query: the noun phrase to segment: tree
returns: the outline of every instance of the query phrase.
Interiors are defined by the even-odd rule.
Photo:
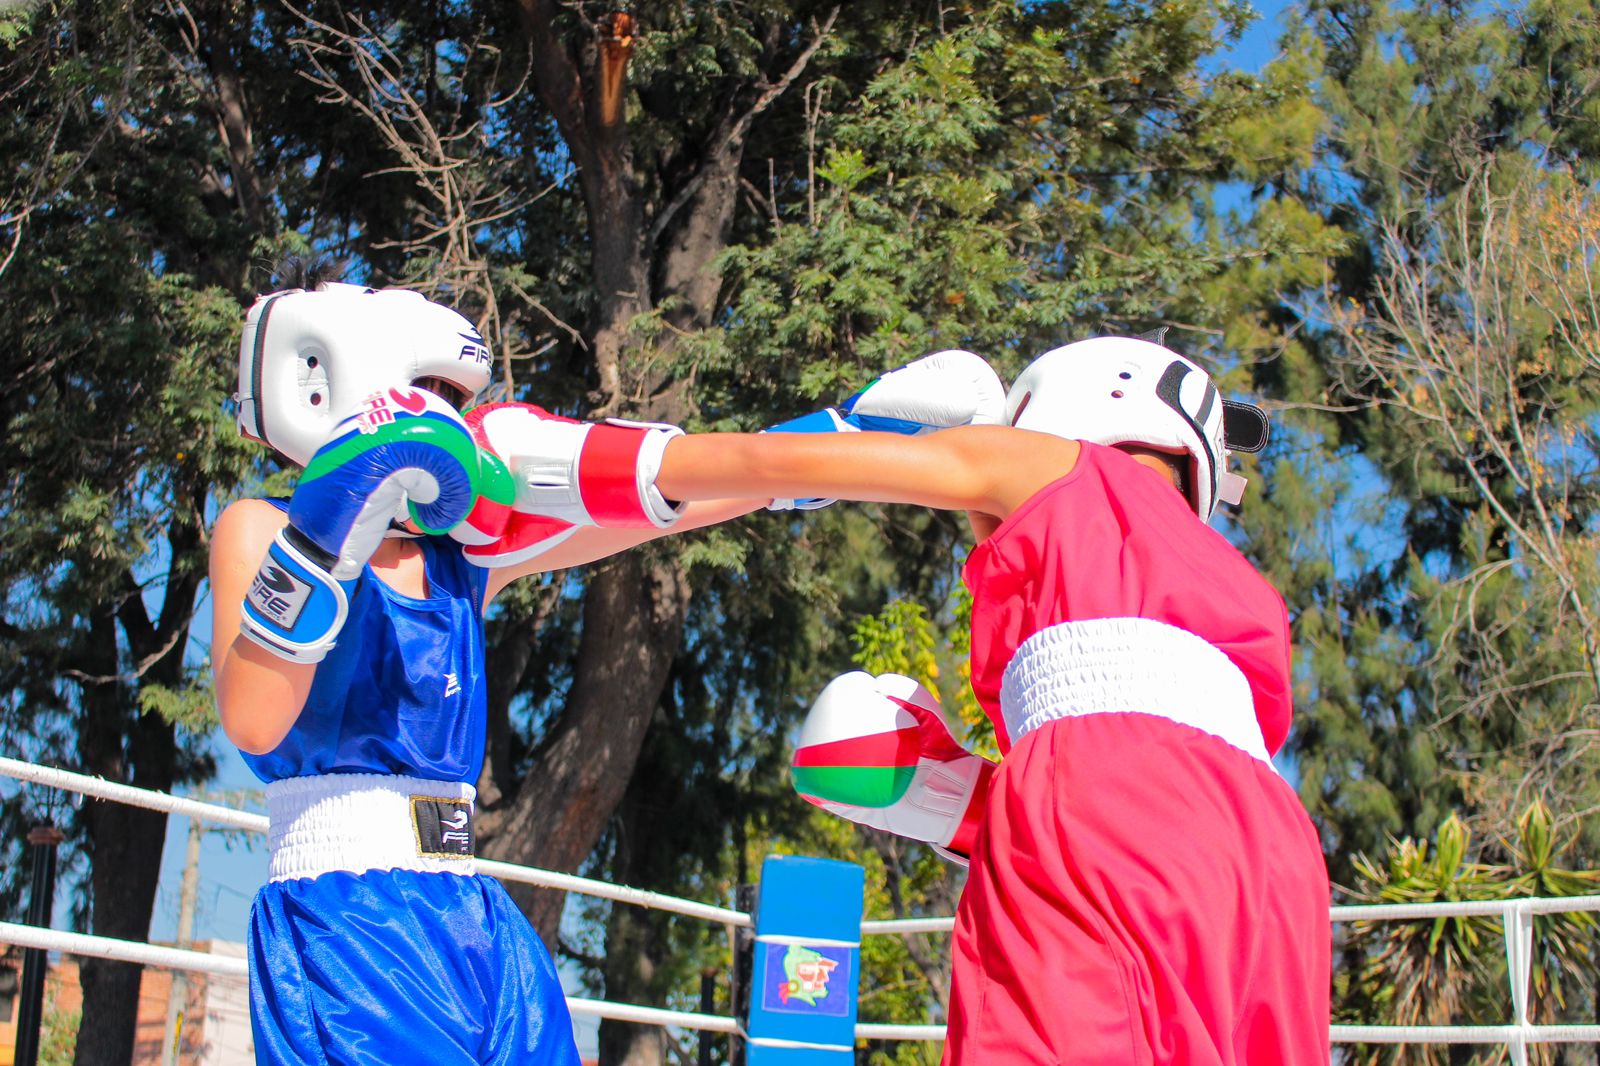
[[[1244,515],[1250,551],[1285,593],[1293,621],[1300,684],[1288,766],[1321,830],[1336,884],[1368,886],[1373,867],[1356,864],[1398,838],[1422,839],[1453,817],[1483,845],[1475,859],[1495,867],[1512,862],[1518,816],[1536,797],[1550,806],[1552,824],[1578,833],[1570,861],[1592,866],[1593,845],[1582,816],[1594,803],[1594,763],[1584,743],[1594,699],[1588,532],[1594,516],[1589,455],[1586,316],[1584,189],[1592,174],[1594,68],[1586,48],[1599,26],[1592,4],[1536,5],[1501,14],[1457,4],[1308,5],[1286,39],[1287,63],[1308,67],[1320,111],[1317,162],[1268,176],[1258,196],[1288,191],[1349,238],[1321,276],[1297,279],[1256,322],[1276,358],[1254,374],[1282,412],[1265,493]],[[1374,1008],[1349,984],[1370,965],[1373,985],[1415,977],[1402,957],[1343,954],[1340,993],[1355,1010]]]
[[[249,464],[221,409],[230,381],[237,304],[226,279],[180,247],[194,230],[161,231],[177,216],[205,220],[208,189],[174,161],[208,157],[195,131],[161,122],[172,87],[136,73],[144,63],[160,64],[153,40],[116,9],[83,4],[68,11],[11,8],[3,17],[12,33],[0,77],[12,102],[0,127],[9,158],[31,161],[16,178],[29,207],[12,219],[18,250],[0,277],[0,343],[20,356],[7,364],[0,466],[8,471],[0,500],[5,519],[0,576],[6,728],[16,751],[117,780],[162,790],[209,774],[204,715],[194,715],[197,664],[188,653],[188,631],[204,577],[205,528],[216,494],[231,491]],[[75,839],[88,863],[84,909],[96,934],[137,939],[146,936],[165,824],[161,815],[119,805],[90,803],[77,814]],[[78,1037],[77,1061],[127,1061],[140,971],[124,964],[86,960],[82,970],[86,1009],[97,1022]],[[35,814],[19,796],[4,819],[11,830]],[[170,270],[153,269],[156,246],[171,254]]]
[[[1208,183],[1304,150],[1294,132],[1264,138],[1240,125],[1266,107],[1265,125],[1303,105],[1296,86],[1199,73],[1198,62],[1243,15],[1232,8],[990,4],[959,13],[872,4],[734,7],[686,2],[623,18],[599,5],[523,4],[520,39],[490,19],[445,50],[434,79],[408,24],[320,18],[302,32],[324,94],[377,129],[396,174],[410,177],[426,218],[402,263],[362,247],[394,277],[473,263],[458,286],[490,285],[498,295],[501,350],[533,359],[521,393],[571,415],[626,414],[745,429],[854,389],[873,374],[938,346],[973,346],[1006,363],[1096,328],[1140,329],[1210,308],[1199,288],[1245,258],[1305,254],[1312,242],[1282,226],[1223,230],[1210,221]],[[843,661],[832,619],[878,608],[886,596],[950,588],[956,522],[886,508],[809,519],[769,519],[689,546],[665,545],[521,591],[493,623],[491,752],[480,792],[487,849],[494,857],[570,869],[592,858],[612,875],[659,888],[720,882],[743,848],[704,854],[670,831],[685,825],[651,780],[694,781],[739,837],[752,802],[757,825],[782,798],[749,774],[781,764],[774,748],[827,659]],[[660,996],[666,938],[642,919],[609,916],[614,936],[647,952],[611,951],[603,986],[610,997]],[[492,187],[520,189],[521,207],[479,227],[441,207]],[[560,898],[521,897],[547,937],[555,931]],[[532,93],[515,94],[517,65],[498,57],[530,48]],[[698,768],[712,764],[736,776],[738,788],[713,789]],[[669,740],[671,730],[708,729],[706,745]],[[606,1036],[607,1058],[631,1055],[629,1041]],[[455,192],[436,192],[447,168],[463,182]],[[472,72],[494,61],[509,83]]]
[[[1375,291],[1366,306],[1341,308],[1332,320],[1344,352],[1338,385],[1346,394],[1368,396],[1391,433],[1422,448],[1455,475],[1452,494],[1466,511],[1459,572],[1411,578],[1425,600],[1436,691],[1451,711],[1479,724],[1472,758],[1474,805],[1489,828],[1502,833],[1512,822],[1511,804],[1524,794],[1562,796],[1568,810],[1595,794],[1595,761],[1587,741],[1600,697],[1600,633],[1594,613],[1598,453],[1592,427],[1600,371],[1591,265],[1597,230],[1589,194],[1562,170],[1528,174],[1487,161],[1451,201],[1423,221],[1385,221]]]
[[[1352,238],[1324,275],[1288,290],[1268,320],[1281,356],[1256,379],[1288,408],[1266,506],[1247,513],[1253,551],[1289,598],[1305,686],[1292,748],[1303,797],[1323,828],[1336,880],[1348,880],[1350,855],[1378,850],[1386,834],[1423,834],[1454,809],[1490,838],[1507,835],[1514,811],[1542,793],[1563,818],[1588,805],[1585,760],[1567,741],[1591,696],[1585,614],[1574,607],[1587,581],[1583,526],[1592,510],[1583,458],[1586,442],[1566,428],[1582,419],[1584,359],[1570,308],[1549,315],[1536,304],[1583,298],[1584,279],[1557,265],[1583,247],[1571,226],[1541,232],[1582,172],[1594,126],[1582,120],[1593,79],[1583,61],[1539,62],[1578,54],[1597,26],[1591,8],[1537,5],[1508,18],[1446,4],[1329,6],[1312,7],[1289,39],[1290,51],[1315,61],[1325,166],[1273,176]],[[1538,295],[1514,292],[1523,281],[1542,286]]]
[[[0,340],[11,353],[0,407],[3,535],[0,588],[4,724],[15,752],[159,791],[209,776],[211,716],[204,653],[189,644],[190,626],[203,595],[207,525],[222,502],[261,472],[259,454],[239,441],[224,406],[233,389],[240,311],[252,288],[268,280],[255,261],[280,233],[315,219],[300,247],[332,232],[393,228],[350,223],[355,205],[369,222],[386,206],[366,188],[337,187],[341,153],[363,151],[361,131],[313,121],[312,91],[271,42],[282,15],[220,1],[152,10],[116,3],[9,5],[0,14],[0,142],[17,167],[0,179],[5,250],[0,257]],[[67,866],[83,875],[78,921],[100,935],[142,940],[147,934],[165,828],[164,816],[119,805],[91,803],[74,815]],[[131,1053],[139,967],[90,959],[82,966],[86,1014],[96,1020],[77,1040],[77,1062],[116,1063]],[[26,793],[6,804],[3,824],[13,831],[41,812]],[[249,105],[256,91],[284,105],[264,120]]]
[[[658,314],[645,321],[645,351],[697,380],[700,418],[717,425],[751,426],[751,415],[783,410],[784,396],[848,392],[873,372],[935,347],[967,345],[1015,365],[1026,353],[1102,326],[1127,329],[1197,304],[1192,288],[1244,257],[1195,221],[1205,212],[1205,178],[1230,172],[1237,141],[1226,132],[1259,98],[1250,79],[1219,79],[1207,97],[1191,64],[1213,41],[1209,10],[1104,12],[998,5],[913,38],[892,19],[869,38],[859,24],[840,22],[840,49],[819,51],[813,88],[773,104],[774,131],[816,147],[802,160],[779,156],[744,179],[753,206],[746,237],[726,253],[727,308],[708,329],[684,337]],[[948,520],[892,509],[869,509],[841,522],[854,547],[863,513],[889,530],[889,558],[865,566],[860,553],[834,562],[822,546],[837,543],[833,515],[813,516],[801,533],[822,557],[789,556],[802,570],[784,585],[751,587],[746,595],[875,598],[891,593],[940,603],[955,580],[952,550],[960,527]],[[852,35],[906,46],[857,88],[848,79]],[[757,707],[793,711],[776,700],[789,691],[814,694],[821,680],[814,666],[808,684],[767,689]],[[1273,106],[1293,106],[1295,93],[1281,88],[1269,96]],[[800,649],[800,662],[828,655],[827,645]],[[622,999],[626,986],[607,977],[606,992]],[[1272,248],[1299,252],[1303,244],[1281,239]],[[748,631],[722,631],[749,648]],[[752,145],[770,143],[753,127]]]

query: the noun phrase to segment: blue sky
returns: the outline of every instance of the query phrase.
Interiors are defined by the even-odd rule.
[[[1219,54],[1212,68],[1219,69],[1228,67],[1256,74],[1277,55],[1277,39],[1283,29],[1281,16],[1291,6],[1283,0],[1254,0],[1252,5],[1260,16],[1246,31],[1236,46]]]

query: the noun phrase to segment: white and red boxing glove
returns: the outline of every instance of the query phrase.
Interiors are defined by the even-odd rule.
[[[796,791],[808,801],[859,824],[932,844],[949,858],[964,864],[970,856],[996,764],[966,750],[957,742],[935,696],[915,680],[898,674],[871,675],[857,670],[834,678],[818,697],[805,720],[791,764]]]
[[[995,372],[982,357],[965,350],[954,349],[932,353],[877,378],[840,404],[772,427],[766,432],[817,433],[873,431],[915,436],[945,428],[968,425],[1000,424],[1004,418],[1006,390]],[[817,509],[833,502],[825,498],[772,500],[770,510]]]
[[[683,505],[666,500],[654,484],[667,441],[683,431],[670,425],[612,420],[594,424],[554,415],[532,404],[496,403],[473,408],[465,417],[481,447],[505,461],[515,488],[508,504],[485,498],[453,535],[466,546],[465,556],[477,565],[489,567],[512,565],[531,559],[567,539],[579,527],[668,528],[681,516]]]

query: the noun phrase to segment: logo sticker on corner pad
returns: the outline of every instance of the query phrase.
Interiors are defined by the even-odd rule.
[[[846,1017],[850,1008],[851,1000],[848,990],[852,982],[852,949],[833,945],[810,947],[798,944],[768,945],[763,972],[759,977],[763,1010],[769,1011]]]
[[[468,858],[474,855],[474,841],[471,822],[471,804],[465,800],[436,797],[413,796],[411,800],[412,815],[419,856],[447,858]]]

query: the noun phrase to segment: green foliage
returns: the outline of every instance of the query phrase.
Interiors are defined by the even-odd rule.
[[[1313,216],[1299,229],[1274,223],[1209,234],[1200,224],[1210,206],[1206,179],[1227,176],[1240,164],[1280,169],[1308,153],[1316,124],[1284,117],[1306,111],[1308,96],[1286,73],[1268,87],[1240,75],[1219,76],[1204,87],[1188,65],[1208,47],[1215,14],[1202,5],[1106,9],[1046,5],[1020,10],[997,4],[986,16],[929,41],[872,80],[853,107],[819,114],[818,187],[808,187],[759,243],[732,248],[723,264],[735,282],[725,364],[749,368],[740,395],[761,396],[772,384],[793,382],[801,394],[827,397],[860,377],[858,367],[885,369],[940,346],[968,346],[1014,367],[1039,350],[1110,325],[1129,330],[1137,322],[1195,311],[1196,287],[1236,266],[1288,257],[1304,263],[1328,246]],[[1248,141],[1276,136],[1271,152]]]
[[[971,596],[964,586],[957,586],[948,608],[936,622],[921,605],[898,599],[890,601],[881,612],[858,618],[852,637],[857,649],[853,661],[867,673],[900,673],[915,679],[937,695],[943,708],[965,727],[965,736],[958,738],[972,750],[997,760],[993,726],[974,696],[970,684],[970,626]]]
[[[0,7],[0,47],[13,48],[31,31],[32,5],[27,3],[8,3]]]
[[[1592,703],[1591,548],[1586,530],[1596,514],[1589,422],[1596,390],[1586,270],[1553,265],[1586,261],[1583,194],[1590,157],[1574,151],[1594,130],[1572,120],[1592,94],[1593,57],[1548,67],[1547,93],[1531,91],[1529,60],[1557,41],[1577,45],[1596,30],[1592,11],[1565,10],[1568,25],[1552,26],[1547,9],[1511,15],[1441,4],[1316,4],[1284,37],[1285,56],[1262,77],[1316,85],[1318,161],[1258,178],[1295,196],[1257,202],[1250,221],[1300,244],[1322,239],[1327,260],[1229,271],[1233,294],[1248,293],[1226,332],[1227,345],[1270,356],[1248,368],[1254,384],[1281,405],[1269,476],[1240,518],[1248,550],[1284,593],[1295,628],[1298,715],[1290,757],[1302,796],[1324,832],[1335,879],[1349,880],[1353,855],[1378,851],[1386,837],[1423,835],[1454,810],[1481,835],[1509,838],[1530,785],[1563,815],[1594,803],[1598,768],[1585,745],[1572,744]]]
[[[164,721],[193,733],[206,733],[217,725],[217,714],[213,690],[208,678],[196,678],[186,688],[174,689],[154,683],[143,686],[138,696],[142,713],[159,715]]]
[[[74,1061],[78,1036],[82,1021],[82,1011],[65,1012],[53,1007],[46,1007],[42,1017],[38,1049],[38,1066],[71,1066]]]
[[[875,674],[891,672],[908,676],[934,691],[938,689],[939,666],[935,656],[935,635],[924,608],[919,604],[895,600],[878,614],[865,617],[857,622],[853,638],[858,650],[854,658],[864,671]]]
[[[1337,1020],[1373,1024],[1416,1025],[1504,1025],[1511,1016],[1502,920],[1498,914],[1440,917],[1429,920],[1355,922],[1341,945],[1347,965],[1339,980]],[[1549,808],[1537,801],[1521,812],[1516,840],[1501,845],[1508,861],[1495,864],[1474,859],[1471,832],[1454,814],[1439,826],[1432,845],[1409,837],[1391,841],[1384,857],[1356,859],[1357,881],[1348,894],[1357,902],[1395,904],[1511,900],[1528,896],[1561,897],[1593,894],[1600,885],[1600,870],[1567,868],[1558,862],[1573,851],[1574,838],[1558,839]],[[1593,942],[1597,922],[1589,912],[1535,915],[1530,1015],[1538,1024],[1578,1020],[1594,991]],[[1356,1048],[1352,1053],[1362,1062],[1468,1062],[1442,1048]],[[1471,1063],[1498,1061],[1499,1050],[1471,1057]]]

